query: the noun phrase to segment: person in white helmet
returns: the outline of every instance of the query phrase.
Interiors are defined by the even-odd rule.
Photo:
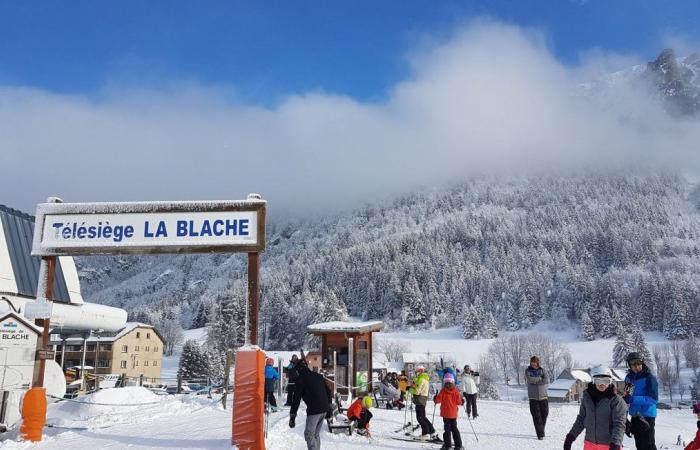
[[[576,419],[564,442],[564,450],[571,450],[572,444],[580,433],[585,430],[584,450],[621,450],[627,414],[627,404],[617,392],[612,379],[612,374],[609,368],[602,366],[596,366],[591,369],[592,381],[582,395],[580,410]]]

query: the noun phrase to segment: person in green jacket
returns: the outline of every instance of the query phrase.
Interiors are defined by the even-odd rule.
[[[415,369],[417,375],[409,391],[413,397],[413,402],[416,408],[416,418],[421,427],[421,440],[439,440],[432,423],[426,418],[426,406],[428,398],[430,385],[430,378],[423,366],[419,366]]]

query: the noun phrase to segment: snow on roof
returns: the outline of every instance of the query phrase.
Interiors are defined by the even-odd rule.
[[[577,380],[588,383],[592,381],[589,373],[584,370],[580,369],[572,369],[571,371],[571,375]]]
[[[557,398],[564,398],[569,394],[569,390],[567,389],[553,389],[549,388],[547,392],[548,397]]]
[[[264,350],[266,357],[275,359],[275,366],[280,358],[281,359],[284,367],[288,365],[293,355],[300,357],[300,353],[292,351],[282,351]]]
[[[312,324],[307,327],[307,331],[311,333],[347,332],[356,333],[363,333],[371,331],[380,331],[384,326],[383,321],[352,322],[334,321],[332,322],[328,322]]]
[[[562,379],[560,378],[551,383],[548,387],[548,393],[550,389],[554,391],[560,390],[564,390],[568,391],[576,382],[576,380],[566,379]]]
[[[153,325],[137,322],[127,322],[125,327],[117,333],[105,333],[91,334],[86,341],[91,342],[112,342],[117,340],[137,328],[146,328],[151,329],[159,336],[161,340],[165,341]],[[56,335],[51,335],[51,344],[60,344],[61,341],[60,337],[56,338]],[[83,341],[83,337],[70,337],[65,340],[68,341]]]

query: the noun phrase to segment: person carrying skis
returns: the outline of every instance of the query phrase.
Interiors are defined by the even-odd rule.
[[[527,384],[530,410],[535,428],[538,440],[542,440],[545,435],[545,428],[549,410],[548,406],[547,387],[549,383],[548,375],[540,365],[540,359],[536,356],[530,357],[530,364],[525,371],[525,376]]]
[[[409,390],[411,394],[416,413],[416,418],[421,428],[421,433],[420,440],[439,440],[432,423],[426,418],[426,406],[429,394],[430,386],[430,377],[423,366],[418,366],[416,369],[416,376],[413,384]]]
[[[629,406],[629,413],[632,418],[632,432],[637,450],[656,450],[655,439],[655,421],[657,413],[656,406],[658,399],[658,381],[645,364],[643,356],[638,352],[630,352],[626,359],[629,369],[628,373],[625,379],[625,390],[623,398]]]
[[[689,443],[683,450],[700,450],[700,403],[696,403],[693,407],[693,411],[696,415],[698,420],[697,425],[698,430],[697,431],[694,440]],[[680,441],[680,434],[679,439]]]
[[[582,395],[580,409],[576,419],[564,442],[564,450],[570,450],[573,443],[580,433],[585,429],[584,450],[621,450],[627,415],[627,405],[618,393],[612,380],[612,374],[609,368],[597,365],[590,370],[592,381]]]
[[[363,435],[370,436],[369,427],[369,422],[373,416],[370,410],[372,406],[373,401],[371,396],[367,396],[363,397],[359,397],[348,407],[347,414],[348,421],[356,422],[358,433]]]
[[[461,436],[457,426],[458,409],[463,403],[463,399],[461,393],[455,386],[455,380],[453,374],[447,373],[443,379],[443,387],[439,393],[435,396],[434,401],[436,404],[440,404],[440,414],[443,419],[444,427],[443,439],[444,443],[440,450],[450,450],[452,438],[455,444],[454,450],[463,450]]]
[[[465,397],[467,417],[478,418],[477,406],[478,386],[480,382],[479,373],[471,370],[470,365],[465,365],[464,370],[461,376],[462,380],[462,384],[463,396]]]
[[[264,373],[265,378],[264,390],[265,396],[265,403],[270,405],[272,411],[278,411],[276,400],[274,394],[276,380],[279,380],[279,375],[277,371],[274,367],[274,362],[273,358],[266,358],[265,375]]]
[[[332,399],[332,393],[329,389],[322,375],[309,369],[303,356],[297,364],[297,368],[299,375],[296,381],[292,404],[289,419],[289,427],[294,429],[297,412],[302,399],[306,405],[306,413],[307,415],[304,436],[308,450],[320,450],[321,446],[320,435],[320,431],[324,420],[327,414],[331,411]]]
[[[287,395],[286,401],[284,406],[291,406],[294,390],[296,378],[298,377],[298,372],[296,366],[298,362],[298,358],[296,354],[291,357],[289,365],[285,368],[285,372],[288,380],[286,389]]]

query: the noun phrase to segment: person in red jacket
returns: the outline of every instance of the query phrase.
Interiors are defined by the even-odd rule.
[[[356,399],[349,407],[347,411],[347,416],[348,420],[357,422],[357,428],[359,434],[369,435],[369,422],[373,416],[370,410],[373,402],[371,396],[364,396],[366,397]]]
[[[700,450],[700,403],[698,403],[693,406],[693,411],[697,416],[698,420],[697,424],[698,430],[696,433],[695,439],[688,444],[685,448],[685,450]]]
[[[440,450],[447,450],[451,448],[451,438],[454,438],[455,445],[454,450],[463,450],[461,436],[457,426],[457,420],[459,408],[463,403],[463,399],[461,393],[455,386],[455,380],[453,374],[447,373],[443,379],[443,387],[435,397],[434,402],[440,405],[440,415],[443,419],[444,427],[443,437],[444,443]]]

